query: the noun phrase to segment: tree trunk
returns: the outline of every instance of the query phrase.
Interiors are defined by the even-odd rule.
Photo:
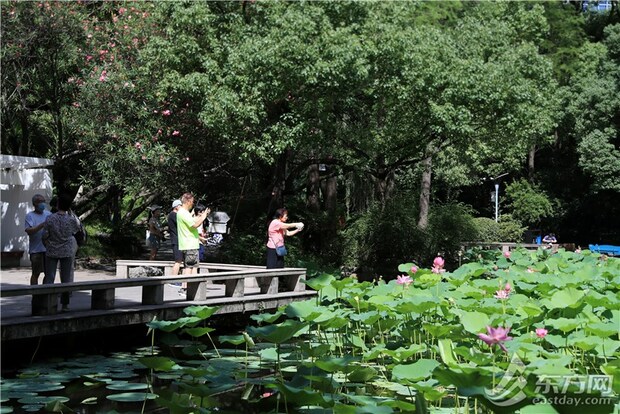
[[[430,206],[430,195],[432,172],[432,155],[428,155],[422,162],[423,170],[421,180],[421,186],[419,204],[420,211],[419,212],[418,228],[425,230],[428,226],[428,218]]]
[[[308,167],[308,180],[307,201],[307,205],[309,209],[312,213],[316,213],[320,212],[320,177],[318,164],[314,163]]]
[[[535,170],[535,162],[536,146],[534,143],[530,148],[528,155],[528,176],[530,181],[533,181]]]

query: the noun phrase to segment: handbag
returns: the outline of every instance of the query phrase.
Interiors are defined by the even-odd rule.
[[[274,240],[270,238],[270,239],[276,247],[275,249],[278,256],[286,256],[288,252],[287,249],[284,244],[280,246],[277,246]]]
[[[78,224],[79,228],[79,229],[74,235],[75,238],[78,246],[83,246],[87,243],[88,235],[88,234],[85,228],[77,216],[72,211],[71,214]]]

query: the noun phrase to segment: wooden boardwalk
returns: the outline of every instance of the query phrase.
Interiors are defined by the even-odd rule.
[[[109,272],[92,272],[76,271],[75,283],[31,286],[27,285],[29,277],[29,268],[3,270],[0,279],[0,327],[2,341],[70,333],[122,326],[143,324],[156,318],[160,320],[172,320],[184,316],[183,309],[191,305],[204,305],[220,307],[218,314],[264,311],[270,311],[290,302],[314,297],[317,292],[306,290],[302,281],[305,277],[305,269],[295,268],[268,270],[261,267],[218,264],[201,264],[201,274],[194,276],[167,276],[127,279],[127,267],[138,266],[144,261],[119,261],[116,274]],[[57,296],[64,291],[72,292],[69,312],[58,312]],[[188,292],[180,295],[178,287],[170,284],[188,281]],[[160,261],[157,265],[165,269],[171,264]]]

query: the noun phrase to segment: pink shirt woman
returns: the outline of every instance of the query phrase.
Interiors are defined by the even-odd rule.
[[[267,264],[266,268],[284,268],[284,256],[279,256],[276,251],[276,247],[284,246],[284,236],[293,236],[303,229],[304,225],[300,222],[296,223],[287,223],[288,219],[288,211],[284,208],[276,210],[273,220],[270,223],[268,230],[267,251]]]

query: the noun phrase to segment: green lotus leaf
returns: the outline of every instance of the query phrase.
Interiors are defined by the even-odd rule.
[[[304,353],[308,356],[313,358],[322,356],[329,353],[332,348],[331,344],[307,343],[302,343],[301,347]]]
[[[421,326],[423,326],[424,330],[434,337],[437,338],[443,338],[455,332],[459,332],[461,329],[461,325],[441,324],[437,323],[435,324],[425,323]]]
[[[353,321],[360,321],[367,325],[372,325],[376,323],[381,317],[381,316],[378,312],[374,311],[369,311],[371,312],[363,312],[358,314],[354,314],[356,313],[350,315],[350,319]]]
[[[393,357],[397,362],[405,360],[416,354],[427,351],[427,344],[411,344],[407,347],[400,347],[395,350],[385,350],[384,353],[385,354]]]
[[[294,302],[288,305],[285,310],[286,315],[291,318],[298,318],[302,320],[313,321],[323,313],[327,310],[321,306],[317,306],[315,301],[301,301],[297,302]]]
[[[120,384],[108,384],[105,388],[112,390],[131,391],[147,389],[148,388],[148,384],[142,383],[132,383],[126,382],[128,383]]]
[[[14,411],[13,407],[4,405],[0,406],[0,414],[6,414],[11,413]]]
[[[282,309],[278,309],[275,313],[261,313],[252,315],[251,318],[252,319],[261,324],[264,323],[273,323],[277,320],[282,316],[284,312]]]
[[[583,328],[587,331],[600,337],[607,337],[618,334],[620,333],[620,325],[614,322],[600,322],[598,323],[594,323],[588,324]]]
[[[574,371],[559,363],[561,361],[547,360],[538,360],[536,367],[532,372],[536,375],[540,376],[544,375],[549,376],[554,376],[573,375]]]
[[[81,404],[90,405],[97,404],[98,400],[98,398],[96,397],[91,397],[87,398],[82,401],[81,400]]]
[[[447,366],[451,366],[458,365],[458,361],[457,361],[454,353],[454,349],[453,342],[449,339],[440,339],[438,343],[439,354],[441,359]]]
[[[418,391],[418,395],[422,398],[427,401],[438,401],[447,395],[448,391],[443,387],[437,389],[438,384],[437,380],[431,379],[428,380],[411,383],[411,387]]]
[[[369,396],[347,395],[348,400],[349,399],[358,405],[347,405],[340,402],[335,404],[333,412],[335,414],[371,414],[375,413],[382,414],[387,414],[395,412],[389,406],[377,406],[378,401],[376,397]],[[317,411],[313,411],[314,414]]]
[[[180,328],[187,326],[194,326],[202,321],[202,319],[195,317],[185,317],[174,321],[164,321],[154,320],[145,324],[151,329],[156,329],[161,330],[165,332],[172,332]]]
[[[601,356],[604,356],[608,358],[614,356],[614,354],[620,347],[620,341],[614,340],[610,338],[600,338],[599,336],[599,341],[595,349],[596,353]]]
[[[427,378],[431,376],[435,368],[441,364],[438,361],[429,359],[421,359],[412,364],[402,365],[396,365],[392,371],[392,379],[397,381],[402,380],[414,382]]]
[[[583,321],[577,319],[561,318],[556,319],[551,319],[546,321],[546,323],[553,327],[558,329],[565,333],[567,333],[574,330],[578,327],[583,324]]]
[[[159,371],[169,371],[173,369],[173,368],[177,366],[176,362],[168,358],[164,357],[160,357],[154,356],[156,357],[144,357],[138,358],[139,362],[148,368],[153,369]]]
[[[65,386],[59,383],[51,382],[46,382],[26,380],[16,384],[12,384],[9,390],[15,392],[15,391],[24,392],[34,392],[39,393],[44,392],[55,391],[60,390],[65,388]]]
[[[434,286],[441,282],[442,278],[446,276],[446,275],[431,273],[421,273],[421,271],[419,275],[416,279],[416,281],[422,284],[430,286]]]
[[[519,409],[520,414],[561,414],[555,409],[554,409],[552,405],[546,404],[539,404],[535,405],[528,405]]]
[[[331,284],[331,283],[337,279],[332,275],[324,273],[316,277],[310,279],[305,282],[307,286],[311,287],[313,289],[318,291]]]
[[[132,392],[124,393],[114,394],[106,396],[107,399],[118,402],[141,402],[147,400],[152,400],[157,398],[157,394],[148,393]]]
[[[550,335],[545,336],[544,341],[548,342],[557,348],[562,348],[567,346],[567,340],[566,338],[562,336],[549,334]]]
[[[327,407],[333,404],[330,397],[322,392],[309,389],[296,387],[281,383],[269,384],[271,388],[277,388],[284,396],[287,402],[295,403],[301,405],[317,405],[323,407]]]
[[[37,412],[41,410],[45,406],[42,404],[28,404],[26,405],[22,405],[21,408],[23,411],[28,412]]]
[[[177,373],[155,373],[154,376],[159,379],[162,380],[177,380],[181,378],[182,376],[181,372]]]
[[[398,409],[400,413],[401,412],[415,412],[415,404],[407,402],[408,401],[398,400],[388,400],[380,403],[380,407],[385,406],[395,409]]]
[[[471,312],[461,311],[456,313],[460,316],[459,317],[464,329],[468,332],[473,334],[477,334],[483,332],[490,323],[490,319],[488,315],[484,313],[475,311]]]
[[[415,296],[406,302],[398,304],[396,308],[396,311],[402,314],[415,313],[423,313],[428,310],[437,308],[441,303],[440,299],[435,297],[425,296]]]
[[[532,283],[528,283],[519,281],[515,282],[515,286],[519,291],[526,292],[532,292],[538,289],[538,285]]]
[[[184,332],[195,338],[203,336],[215,330],[214,328],[206,327],[196,327],[192,328],[187,328],[183,329],[183,333]]]
[[[370,367],[358,367],[348,374],[348,380],[351,382],[368,382],[378,374],[378,371]]]
[[[457,288],[454,292],[462,294],[461,298],[469,297],[473,299],[478,300],[484,297],[485,291],[482,290],[468,284],[463,284]]]
[[[204,320],[208,318],[217,312],[221,307],[199,306],[190,306],[183,309],[184,313],[189,316],[194,316]]]
[[[42,396],[36,395],[38,396],[28,396],[20,399],[17,401],[21,404],[46,404],[52,402],[59,401],[64,403],[69,401],[70,399],[64,396]]]
[[[321,359],[314,362],[316,366],[325,371],[330,372],[337,372],[341,371],[348,372],[356,368],[352,364],[360,359],[352,356],[348,355],[341,358],[336,358],[334,357]]]
[[[246,341],[245,340],[243,335],[238,335],[230,336],[226,335],[222,335],[218,337],[219,342],[223,344],[224,343],[229,343],[233,345],[238,345],[242,344]]]
[[[567,288],[556,292],[548,299],[542,299],[541,304],[549,309],[554,309],[575,308],[581,304],[584,293],[583,291],[572,287]]]
[[[457,285],[461,285],[471,278],[476,278],[482,275],[487,272],[487,268],[481,264],[477,262],[470,262],[472,263],[467,263],[461,266],[452,273],[450,279],[450,283]]]
[[[405,264],[400,264],[398,267],[398,271],[404,273],[408,273],[406,274],[412,275],[415,273],[411,272],[411,269],[414,265],[417,269],[418,266],[413,263],[403,263]]]
[[[601,366],[601,369],[604,374],[609,375],[613,377],[612,388],[616,394],[620,394],[620,359],[615,359]]]
[[[261,358],[261,359],[269,361],[277,361],[278,359],[278,353],[276,347],[271,347],[273,348],[264,349],[258,352]]]
[[[307,323],[300,322],[293,320],[287,320],[277,325],[270,325],[262,327],[248,327],[247,331],[251,336],[261,338],[273,343],[280,344],[288,340],[297,334],[303,329],[307,327]]]

